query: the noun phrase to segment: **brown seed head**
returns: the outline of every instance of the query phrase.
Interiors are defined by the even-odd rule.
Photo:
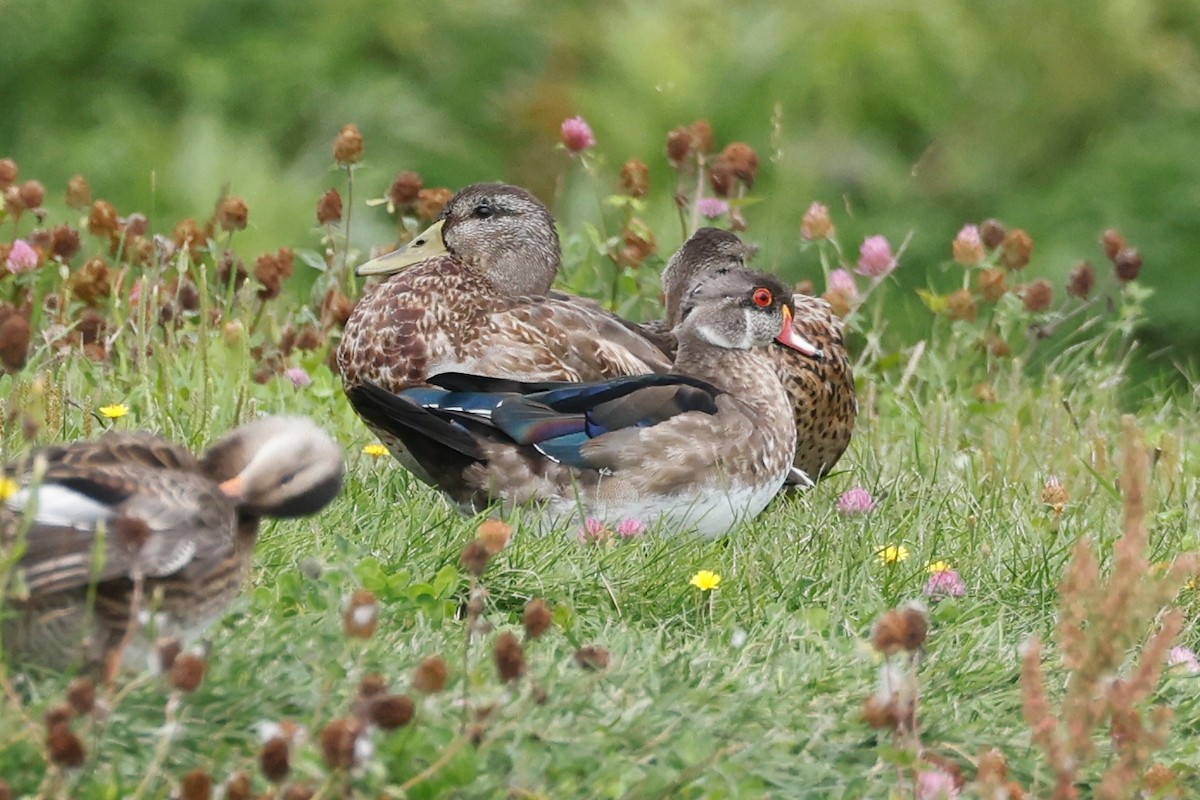
[[[30,209],[36,209],[41,208],[44,202],[46,191],[44,186],[40,181],[34,180],[28,180],[23,183],[20,188],[20,199],[25,208]]]
[[[412,171],[404,171],[397,175],[388,191],[388,199],[398,208],[406,208],[416,201],[423,186],[423,180],[419,173]]]
[[[29,321],[25,313],[17,311],[10,306],[0,306],[0,365],[10,372],[14,373],[25,367],[31,336]]]
[[[980,225],[979,229],[982,242],[988,249],[994,249],[1000,246],[1007,234],[1007,230],[1003,223],[995,219],[988,219]]]
[[[329,188],[320,198],[317,204],[316,215],[319,224],[336,223],[342,221],[343,209],[343,202],[339,192],[334,188]]]
[[[182,651],[182,645],[179,639],[175,637],[158,638],[155,645],[159,668],[164,672],[172,669],[177,659]]]
[[[412,684],[414,690],[428,694],[440,692],[445,688],[448,678],[448,667],[444,659],[435,655],[426,658],[420,663],[415,671]]]
[[[668,161],[674,169],[679,170],[689,163],[694,151],[693,151],[690,133],[687,128],[682,126],[671,130],[668,134],[666,149]]]
[[[26,209],[21,199],[19,186],[13,185],[3,190],[4,205],[7,210],[14,218],[19,219],[21,215]]]
[[[848,316],[852,309],[852,299],[849,293],[843,289],[831,289],[820,295],[824,300],[830,304],[833,314],[840,318],[844,318]]]
[[[620,180],[623,191],[628,195],[635,198],[642,198],[648,193],[649,185],[649,169],[646,163],[639,159],[633,158],[626,161],[620,172]]]
[[[361,680],[359,686],[359,696],[363,698],[370,698],[385,693],[387,690],[388,684],[386,679],[382,674],[373,672],[365,675]]]
[[[317,328],[310,324],[306,324],[298,330],[296,337],[295,344],[296,349],[303,351],[313,351],[318,349],[324,345],[325,340],[323,334]]]
[[[872,645],[880,652],[886,655],[890,655],[902,649],[908,633],[904,616],[897,609],[890,609],[877,619],[872,627],[871,636]]]
[[[289,746],[286,740],[282,737],[277,736],[266,742],[261,749],[259,755],[260,768],[267,779],[274,783],[282,782],[286,777],[290,769],[290,757]]]
[[[54,705],[44,713],[44,725],[48,731],[55,726],[60,724],[69,723],[76,715],[75,709],[68,703]]]
[[[714,144],[714,136],[711,124],[707,119],[698,119],[687,127],[691,147],[694,153],[704,155],[712,151]]]
[[[552,614],[550,609],[543,599],[538,598],[529,602],[524,609],[523,618],[526,641],[536,639],[543,635],[552,626]]]
[[[82,715],[90,714],[95,705],[95,686],[93,680],[89,677],[84,676],[74,679],[67,687],[67,701],[76,712]]]
[[[360,588],[351,595],[343,615],[344,631],[348,637],[354,638],[369,639],[377,629],[380,606],[375,594],[369,590]]]
[[[225,785],[225,800],[250,800],[253,796],[251,779],[249,774],[244,771],[237,771],[228,780]]]
[[[140,212],[136,212],[131,214],[123,220],[119,220],[126,235],[142,237],[147,234],[149,227],[148,217]]]
[[[48,757],[51,763],[61,768],[76,768],[82,766],[86,755],[82,741],[75,735],[66,722],[59,722],[51,727],[48,732],[46,744]]]
[[[262,284],[262,288],[258,290],[259,299],[266,300],[276,297],[281,293],[283,281],[293,275],[294,259],[292,249],[284,247],[273,253],[268,253],[258,256],[255,263],[255,280]]]
[[[812,280],[808,279],[804,279],[794,284],[794,294],[799,294],[809,296],[816,296],[815,286]]]
[[[951,320],[963,320],[972,321],[976,319],[977,313],[977,307],[975,299],[970,290],[966,289],[959,289],[947,296],[947,313]]]
[[[973,394],[977,401],[981,403],[988,404],[997,402],[998,396],[992,383],[988,382],[982,382],[973,387]]]
[[[89,182],[81,175],[74,175],[68,182],[66,192],[66,203],[70,208],[81,210],[91,205],[92,201],[92,194]]]
[[[1021,270],[1029,263],[1033,249],[1034,243],[1029,234],[1022,229],[1013,229],[1006,234],[1001,244],[1000,263],[1006,268],[1012,270]]]
[[[192,218],[185,218],[175,225],[172,234],[172,240],[179,249],[187,249],[193,253],[200,248],[206,246],[208,233]]]
[[[1052,285],[1044,279],[1039,279],[1023,287],[1022,294],[1022,299],[1027,310],[1036,313],[1046,311],[1053,304],[1054,292]]]
[[[1115,274],[1120,282],[1129,282],[1137,279],[1142,268],[1142,257],[1139,250],[1134,247],[1124,247],[1117,254],[1114,259]]]
[[[1082,299],[1086,299],[1094,289],[1095,283],[1095,269],[1088,261],[1081,261],[1074,269],[1070,275],[1067,285],[1067,295]]]
[[[977,284],[981,297],[988,302],[997,302],[1008,290],[1006,283],[1006,270],[999,268],[991,268],[978,271]]]
[[[217,269],[217,278],[220,284],[227,286],[232,280],[235,291],[242,286],[248,276],[244,262],[231,251],[227,251],[222,253]]]
[[[96,200],[92,205],[89,216],[88,229],[92,234],[101,237],[111,237],[117,235],[120,227],[119,218],[115,207],[110,203],[104,200]]]
[[[333,153],[336,163],[344,165],[357,163],[361,159],[364,149],[363,137],[356,125],[352,124],[345,124],[335,139],[333,147]]]
[[[872,694],[863,703],[863,718],[869,726],[875,729],[898,729],[900,722],[899,716],[893,703],[882,699],[876,695]]]
[[[579,667],[589,670],[601,670],[607,668],[610,662],[610,654],[607,649],[597,645],[587,645],[578,649],[574,655],[574,660]]]
[[[446,188],[424,188],[419,190],[416,202],[416,208],[417,216],[423,220],[432,221],[436,219],[453,196],[452,192]]]
[[[206,668],[205,660],[199,655],[192,653],[184,653],[177,657],[171,669],[171,682],[173,687],[184,692],[191,692],[199,687],[203,679]]]
[[[1042,504],[1052,507],[1057,513],[1061,514],[1065,507],[1069,502],[1069,495],[1066,489],[1057,477],[1052,476],[1045,481],[1041,494],[1041,500]]]
[[[322,302],[322,309],[335,326],[340,328],[345,326],[355,307],[355,302],[345,295],[336,287],[329,287]]]
[[[483,542],[477,539],[468,543],[460,555],[460,562],[471,575],[478,577],[483,574],[490,559],[491,554]]]
[[[652,230],[644,221],[635,217],[628,222],[623,231],[623,246],[618,256],[618,261],[624,266],[636,266],[642,264],[646,258],[656,251],[656,241]]]
[[[987,342],[987,347],[988,351],[993,357],[1002,358],[1007,357],[1011,355],[1011,346],[1002,338],[998,336],[991,336]]]
[[[410,723],[414,716],[415,706],[411,698],[404,695],[392,694],[377,698],[372,702],[370,716],[372,722],[383,730],[394,730]]]
[[[0,159],[0,190],[6,190],[15,183],[19,175],[19,168],[15,161],[9,158]]]
[[[332,769],[350,769],[354,764],[355,743],[361,729],[356,721],[348,718],[340,718],[332,721],[324,727],[320,735],[320,745],[325,762]]]
[[[711,168],[710,181],[715,193],[722,197],[728,197],[734,193],[736,182],[740,182],[748,189],[752,188],[756,179],[759,165],[757,154],[748,144],[735,142],[727,146],[716,159]]]
[[[504,549],[511,539],[513,531],[510,525],[498,519],[489,519],[480,524],[477,530],[478,539],[492,556]]]
[[[510,631],[505,631],[497,638],[494,648],[494,656],[498,674],[502,682],[511,682],[516,680],[524,674],[526,667],[525,659],[522,645],[517,636]]]
[[[222,230],[229,232],[242,230],[246,227],[248,220],[248,207],[244,200],[238,197],[225,197],[220,204],[217,214],[217,221]]]
[[[77,254],[81,246],[80,236],[78,231],[69,225],[63,224],[52,229],[50,233],[50,252],[63,261],[68,261]]]
[[[316,795],[316,791],[308,782],[298,782],[288,786],[281,796],[280,800],[310,800]]]
[[[1151,797],[1168,797],[1168,790],[1175,788],[1177,779],[1175,773],[1167,766],[1159,761],[1149,766],[1144,774],[1142,782],[1143,788],[1150,792]]]
[[[185,774],[181,780],[179,796],[181,800],[208,800],[212,797],[213,781],[208,773],[199,768]]]
[[[1126,247],[1126,239],[1115,229],[1107,229],[1103,234],[1101,238],[1101,242],[1106,255],[1110,260],[1115,261],[1118,253]]]
[[[918,606],[908,605],[900,609],[906,624],[907,635],[902,643],[903,649],[914,652],[922,647],[927,637],[929,620],[926,611]]]

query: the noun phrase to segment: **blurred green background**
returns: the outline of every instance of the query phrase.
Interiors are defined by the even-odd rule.
[[[1037,243],[1030,276],[1051,278],[1058,288],[1080,258],[1108,270],[1097,237],[1115,225],[1145,254],[1144,283],[1155,287],[1146,352],[1174,344],[1158,361],[1169,370],[1200,355],[1200,28],[1200,0],[981,0],[599,3],[516,0],[381,3],[370,0],[221,0],[209,3],[66,0],[0,2],[5,31],[0,51],[0,150],[46,184],[57,203],[69,176],[80,172],[123,213],[141,209],[165,227],[181,216],[207,216],[223,183],[249,202],[251,229],[240,243],[250,251],[316,243],[314,205],[322,190],[341,181],[331,167],[330,143],[342,124],[354,121],[365,135],[367,152],[355,202],[382,195],[399,169],[418,169],[428,184],[455,187],[485,178],[520,182],[552,201],[568,229],[596,216],[594,199],[569,160],[553,150],[561,119],[579,112],[592,124],[610,175],[631,155],[650,162],[658,203],[649,215],[665,252],[678,244],[669,201],[674,180],[663,154],[667,130],[702,117],[712,120],[719,146],[738,139],[755,146],[763,160],[750,226],[770,265],[794,279],[814,276],[816,260],[799,258],[798,220],[812,199],[828,202],[846,243],[880,232],[896,243],[913,233],[900,275],[905,287],[959,285],[960,275],[946,268],[950,241],[962,224],[993,216],[1030,231]],[[355,240],[362,247],[385,243],[391,235],[383,211],[357,210]],[[899,328],[915,337],[930,320],[909,304],[897,310]]]

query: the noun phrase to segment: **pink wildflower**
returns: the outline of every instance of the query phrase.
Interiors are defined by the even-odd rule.
[[[611,531],[607,528],[603,520],[593,517],[588,517],[580,528],[579,535],[580,541],[586,543],[603,541],[611,535]]]
[[[135,304],[139,302],[142,290],[142,282],[139,277],[132,285],[129,297],[130,303]]]
[[[956,597],[965,595],[966,591],[965,583],[955,569],[946,569],[932,573],[925,586],[924,593],[931,597],[946,596]]]
[[[980,263],[985,257],[980,231],[976,225],[965,225],[958,233],[952,244],[952,251],[954,260],[961,265],[969,266]]]
[[[1182,666],[1186,672],[1193,674],[1200,673],[1200,660],[1195,652],[1188,648],[1183,646],[1177,646],[1172,648],[1169,652],[1167,661],[1169,666]]]
[[[837,502],[837,510],[849,514],[862,514],[871,511],[875,506],[875,502],[869,491],[860,487],[855,487],[843,493]]]
[[[882,278],[890,274],[897,266],[897,260],[893,254],[888,240],[882,235],[867,237],[860,249],[860,257],[856,271],[860,274],[875,278]]]
[[[729,206],[727,202],[718,198],[709,198],[705,197],[700,199],[697,204],[698,212],[707,219],[712,220],[718,219],[729,212]]]
[[[851,273],[845,269],[836,269],[829,274],[827,287],[830,292],[839,292],[843,294],[848,298],[854,298],[858,296],[857,285]]]
[[[644,534],[646,530],[646,525],[642,520],[634,518],[624,518],[617,524],[616,533],[623,538],[635,538]]]
[[[12,245],[6,261],[6,265],[9,272],[15,274],[32,270],[38,265],[38,253],[24,239],[17,239]]]
[[[917,775],[916,794],[917,800],[956,800],[960,797],[960,793],[953,777],[942,770],[921,770]]]
[[[308,372],[302,367],[289,367],[284,372],[284,376],[297,388],[303,388],[312,384],[312,379]]]
[[[561,140],[566,149],[573,155],[579,154],[595,146],[596,140],[588,123],[580,115],[564,120],[561,127]]]

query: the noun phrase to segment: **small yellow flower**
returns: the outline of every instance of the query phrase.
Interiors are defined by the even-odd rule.
[[[951,565],[946,560],[939,560],[929,564],[927,567],[927,571],[932,574],[936,574],[946,572],[951,570]]]
[[[122,403],[103,406],[98,409],[101,415],[109,419],[118,419],[127,415],[130,412],[128,406]]]
[[[374,443],[364,446],[363,453],[376,458],[389,454],[387,447],[379,443]]]
[[[709,570],[700,570],[691,577],[689,583],[700,590],[705,592],[714,590],[718,588],[722,580],[721,575]]]
[[[877,551],[877,558],[884,564],[889,565],[906,560],[909,556],[909,550],[904,544],[898,545],[886,545]]]
[[[4,502],[14,495],[18,491],[19,487],[16,481],[6,477],[0,477],[0,502]]]

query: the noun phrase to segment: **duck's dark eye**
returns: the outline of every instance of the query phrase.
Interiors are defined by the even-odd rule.
[[[477,218],[482,219],[486,219],[494,215],[494,210],[492,206],[485,202],[477,205],[473,211],[473,215]]]
[[[774,297],[771,291],[764,287],[760,287],[754,290],[752,297],[753,302],[759,307],[765,308],[772,305]]]

